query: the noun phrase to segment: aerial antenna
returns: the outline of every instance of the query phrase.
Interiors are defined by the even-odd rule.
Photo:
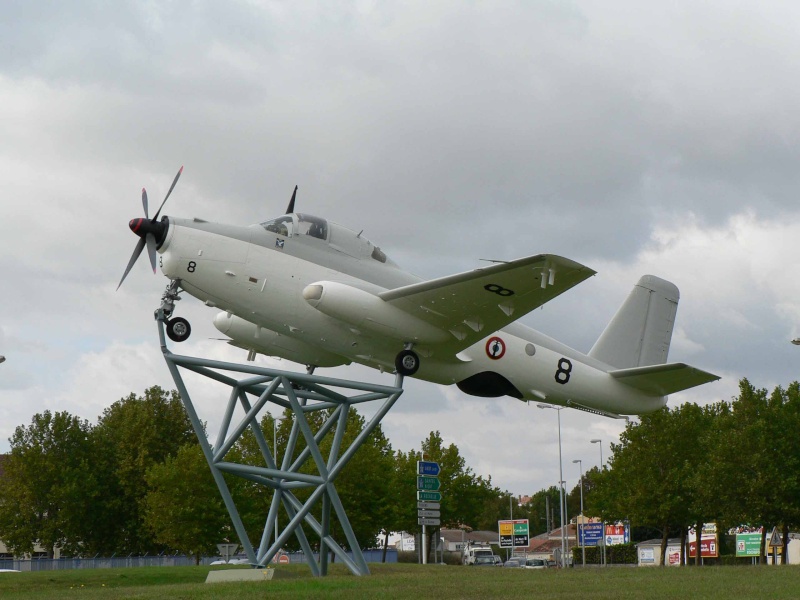
[[[286,214],[290,214],[294,212],[294,210],[296,195],[298,188],[298,186],[296,185],[292,194],[290,202],[287,208]]]
[[[505,264],[509,262],[505,260],[487,259],[480,258],[479,261],[481,261],[493,263],[500,263]]]

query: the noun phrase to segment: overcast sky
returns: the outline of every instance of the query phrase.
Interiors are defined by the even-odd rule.
[[[800,350],[788,342],[800,333],[800,271],[794,258],[800,227],[800,78],[798,74],[800,4],[787,2],[688,1],[366,2],[44,2],[4,1],[0,29],[0,355],[0,453],[14,429],[42,410],[68,411],[94,423],[107,405],[153,385],[174,388],[159,349],[153,315],[167,280],[140,260],[120,290],[114,291],[137,240],[126,224],[141,215],[140,189],[147,186],[152,205],[161,200],[180,165],[184,173],[164,213],[244,225],[282,215],[294,185],[299,185],[297,210],[326,217],[366,235],[406,269],[427,278],[485,266],[478,259],[509,259],[545,252],[565,255],[596,270],[598,274],[522,321],[586,353],[642,273],[670,279],[682,290],[670,358],[719,374],[723,380],[671,397],[671,405],[733,398],[742,376],[767,389],[796,380]],[[556,413],[510,399],[468,398],[454,388],[414,381],[382,425],[395,449],[414,450],[432,429],[459,448],[473,470],[516,494],[530,494],[559,481]],[[598,437],[606,459],[624,424],[570,410],[561,411],[564,475],[570,489],[578,480],[577,458],[587,470],[599,463]],[[195,331],[179,352],[241,362],[246,353],[214,340],[213,311],[188,296],[178,307]],[[318,372],[391,384],[392,378],[359,366]],[[205,418],[213,424],[224,398],[202,388],[196,391]],[[257,364],[297,368],[262,356]]]

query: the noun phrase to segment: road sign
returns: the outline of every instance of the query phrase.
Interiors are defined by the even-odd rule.
[[[435,526],[440,526],[440,518],[434,518],[418,517],[418,525]]]
[[[529,523],[527,519],[521,519],[517,520],[512,520],[498,521],[499,535],[499,546],[502,548],[509,548],[529,545]]]
[[[417,491],[417,501],[426,501],[439,502],[442,500],[442,496],[441,492],[435,491]]]
[[[440,467],[438,463],[426,461],[417,461],[417,474],[420,475],[438,476],[440,472]]]
[[[418,501],[417,504],[418,509],[436,510],[440,510],[440,502],[432,502]]]
[[[776,527],[774,527],[771,534],[770,538],[769,545],[773,547],[779,547],[777,548],[783,547],[783,541]]]
[[[224,543],[216,545],[220,553],[220,556],[227,562],[230,558],[230,557],[235,555],[239,547],[239,544],[229,544]]]
[[[420,517],[424,517],[439,518],[440,516],[440,511],[438,510],[425,510],[419,509],[418,512],[418,516]]]
[[[288,564],[290,561],[290,559],[288,555],[286,554],[282,554],[279,559],[279,563],[282,564]]]
[[[434,491],[439,490],[441,485],[438,477],[430,476],[417,476],[417,490],[423,490]]]

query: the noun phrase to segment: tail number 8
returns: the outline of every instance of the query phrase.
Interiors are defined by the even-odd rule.
[[[555,374],[555,380],[560,384],[566,384],[570,380],[570,376],[572,368],[572,364],[571,361],[565,358],[561,358],[558,362],[558,368]]]

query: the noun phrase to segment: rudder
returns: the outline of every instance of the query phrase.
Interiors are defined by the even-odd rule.
[[[666,363],[679,300],[679,289],[672,283],[651,275],[646,275],[641,277],[627,298],[589,352],[589,356],[619,369]]]

